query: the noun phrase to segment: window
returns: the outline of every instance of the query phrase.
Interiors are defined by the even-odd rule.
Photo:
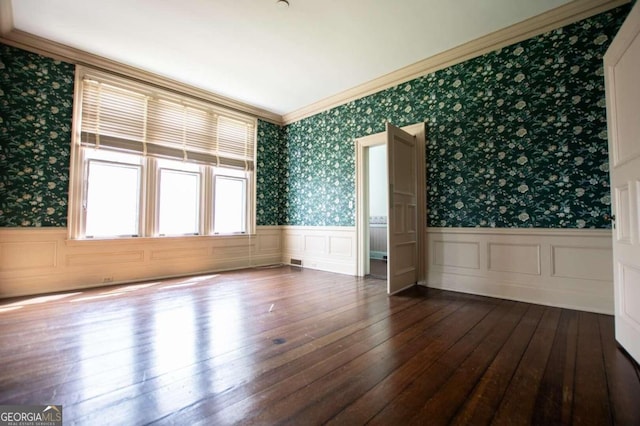
[[[118,155],[118,153],[102,152],[91,150],[87,154],[87,180],[84,210],[86,226],[85,236],[89,238],[111,236],[138,236],[140,221],[141,168],[139,158],[134,156]]]
[[[245,216],[246,208],[247,179],[244,177],[238,177],[222,175],[215,175],[214,188],[214,233],[218,234],[231,233],[242,233],[246,232],[246,220]]]
[[[161,167],[159,171],[159,184],[158,231],[161,236],[172,235],[196,235],[200,233],[200,200],[201,174],[198,167],[186,167],[176,164],[172,167]]]
[[[73,239],[238,234],[253,232],[255,225],[254,204],[256,119],[167,91],[78,66],[76,85],[70,192],[69,235]]]

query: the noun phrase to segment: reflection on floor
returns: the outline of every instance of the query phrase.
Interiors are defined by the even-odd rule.
[[[370,259],[370,273],[371,277],[386,280],[387,278],[387,261],[385,260],[374,259]]]

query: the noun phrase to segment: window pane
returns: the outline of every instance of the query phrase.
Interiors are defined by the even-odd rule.
[[[112,163],[90,160],[88,167],[88,177],[86,207],[86,223],[85,236],[90,237],[102,237],[132,235],[139,235],[139,210],[141,170],[140,166],[117,163]]]
[[[199,234],[199,222],[200,200],[199,202],[200,175],[196,173],[164,169],[160,169],[160,178],[159,229],[160,235],[174,235],[195,234]]]
[[[214,233],[238,233],[246,231],[246,179],[223,176],[215,176],[214,192],[215,196],[214,205]]]

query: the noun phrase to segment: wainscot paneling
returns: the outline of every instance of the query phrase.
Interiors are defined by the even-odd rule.
[[[204,273],[280,263],[291,264],[293,260],[300,260],[302,267],[352,275],[357,275],[356,231],[354,227],[259,226],[255,236],[69,241],[66,228],[0,228],[0,298],[68,290],[166,277]],[[428,270],[426,284],[430,287],[609,314],[613,313],[613,297],[611,231],[586,229],[498,229],[476,228],[427,228],[428,249],[424,258]]]
[[[612,314],[614,309],[611,231],[588,229],[545,229],[427,228],[428,250],[426,254],[427,270],[427,285],[431,287],[502,298],[602,313]]]
[[[218,271],[281,263],[281,229],[276,226],[259,226],[254,236],[213,237],[201,236],[152,239],[148,238],[113,240],[67,240],[67,228],[0,228],[0,298],[85,288],[96,286]]]
[[[282,263],[291,264],[298,260],[302,262],[302,267],[352,275],[357,275],[356,266],[357,262],[356,253],[356,234],[355,227],[326,227],[316,226],[312,227],[298,226],[281,226],[283,243],[282,258]]]

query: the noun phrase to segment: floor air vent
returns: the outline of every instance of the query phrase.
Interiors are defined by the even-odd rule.
[[[301,266],[302,264],[302,260],[300,259],[295,259],[291,258],[290,260],[290,264],[292,265]]]

